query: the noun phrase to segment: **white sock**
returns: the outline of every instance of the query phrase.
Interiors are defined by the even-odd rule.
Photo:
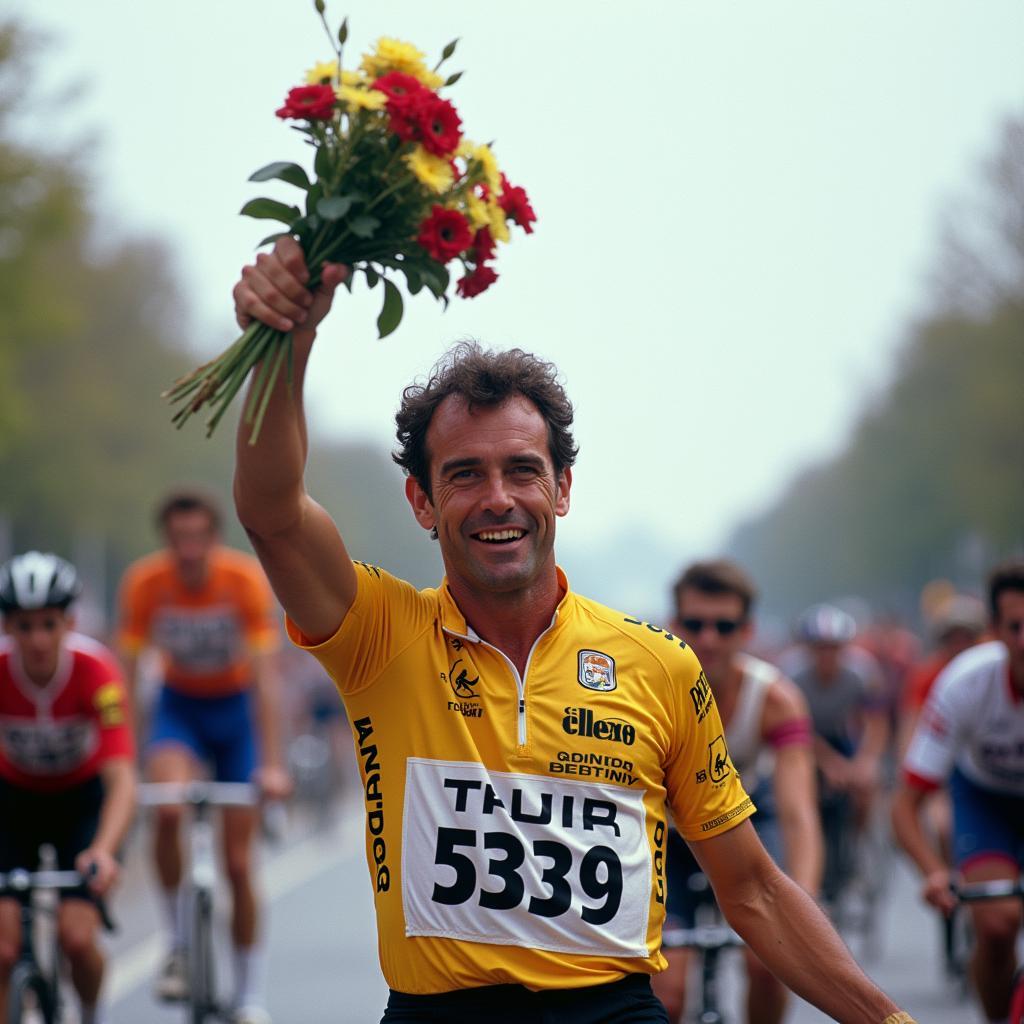
[[[258,944],[250,947],[233,946],[233,957],[235,988],[235,998],[234,1003],[235,1007],[264,1006],[263,989],[263,974],[264,960],[262,947]]]
[[[163,907],[166,927],[171,940],[171,949],[176,950],[186,949],[188,931],[186,901],[185,895],[181,887],[171,889],[162,889]]]

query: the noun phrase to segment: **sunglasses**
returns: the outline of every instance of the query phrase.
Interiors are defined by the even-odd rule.
[[[679,620],[679,625],[687,632],[699,635],[706,627],[711,627],[721,636],[729,636],[746,623],[744,619],[704,619],[687,617]]]

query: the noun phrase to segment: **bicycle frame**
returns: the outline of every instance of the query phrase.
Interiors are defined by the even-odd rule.
[[[190,808],[188,885],[189,917],[192,923],[188,953],[190,988],[188,1004],[189,1019],[195,1024],[201,1024],[209,1018],[224,1019],[226,1010],[217,1001],[214,980],[212,945],[212,912],[217,875],[211,810],[216,807],[236,806],[253,807],[258,803],[258,789],[251,784],[193,781],[185,783],[144,783],[139,788],[139,803],[144,806],[186,806]]]
[[[961,903],[972,903],[1008,899],[1017,899],[1024,900],[1024,878],[1016,878],[957,884],[951,886],[953,893]],[[1018,966],[1011,985],[1011,1001],[1008,1019],[1009,1024],[1024,1024],[1024,966]]]
[[[25,989],[33,991],[45,1024],[56,1024],[60,1010],[61,953],[55,924],[49,930],[46,953],[41,956],[37,945],[39,938],[36,929],[37,918],[43,912],[55,918],[56,908],[38,908],[34,897],[37,892],[56,892],[81,889],[87,878],[76,871],[60,871],[45,868],[36,872],[19,868],[0,875],[0,896],[18,898],[20,905],[21,936],[18,959],[11,973],[10,992]],[[114,926],[101,902],[96,904],[105,930],[112,931]],[[21,1018],[13,999],[5,1021],[13,1024]]]
[[[725,949],[744,946],[743,940],[730,926],[722,924],[702,924],[692,928],[670,929],[663,930],[662,945],[671,948],[689,948],[698,950],[701,958],[701,997],[695,1020],[700,1024],[723,1024],[724,1019],[719,1008],[718,989],[718,969],[720,953]]]

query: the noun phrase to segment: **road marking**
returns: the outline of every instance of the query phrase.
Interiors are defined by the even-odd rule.
[[[356,853],[359,845],[362,828],[361,816],[344,815],[328,832],[308,836],[267,862],[262,872],[262,889],[265,899],[272,904]],[[109,973],[105,987],[107,999],[112,1006],[131,993],[143,983],[153,978],[166,951],[166,938],[160,930],[139,942],[129,951],[119,955],[109,965]]]

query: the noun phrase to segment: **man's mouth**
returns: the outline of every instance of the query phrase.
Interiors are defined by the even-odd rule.
[[[508,527],[500,529],[492,529],[479,531],[473,534],[474,539],[487,543],[497,544],[510,543],[518,540],[526,535],[526,530],[515,527]]]

